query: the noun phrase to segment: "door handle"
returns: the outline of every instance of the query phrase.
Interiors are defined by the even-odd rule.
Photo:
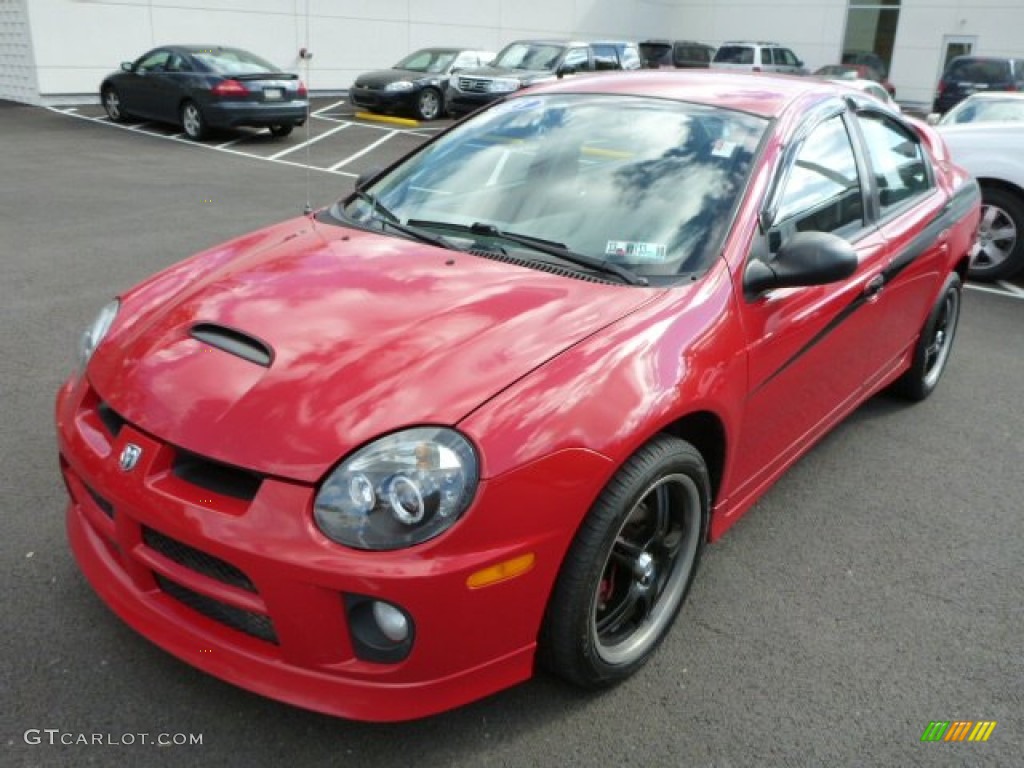
[[[871,299],[877,297],[881,292],[885,284],[885,277],[881,274],[877,274],[864,285],[863,294],[867,299]]]

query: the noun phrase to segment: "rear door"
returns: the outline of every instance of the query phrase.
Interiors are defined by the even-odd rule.
[[[797,232],[830,232],[849,241],[858,255],[858,269],[852,277],[826,285],[777,289],[756,297],[746,296],[740,287],[737,299],[747,339],[749,386],[743,423],[758,426],[740,436],[736,456],[736,476],[745,479],[738,491],[742,496],[776,474],[793,456],[849,410],[862,393],[865,382],[878,377],[888,355],[876,342],[887,312],[878,295],[887,261],[886,242],[873,223],[867,171],[851,113],[837,107],[834,113],[819,119],[786,153],[778,192],[773,193],[774,221],[766,234],[756,234],[748,260],[760,259],[770,266],[779,245]]]
[[[884,281],[879,294],[886,311],[881,331],[874,344],[889,366],[894,365],[915,340],[943,279],[949,260],[951,226],[959,215],[947,205],[948,195],[937,186],[929,157],[915,131],[890,115],[863,106],[857,113],[855,122],[863,141],[870,174],[870,184],[877,199],[879,229],[886,242],[887,258],[882,274]]]

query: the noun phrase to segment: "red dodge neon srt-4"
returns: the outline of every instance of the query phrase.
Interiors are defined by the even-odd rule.
[[[328,209],[255,232],[184,260],[111,301],[82,338],[80,367],[59,392],[56,411],[61,467],[70,495],[66,521],[73,553],[93,588],[129,625],[174,655],[234,684],[295,705],[360,720],[402,720],[449,709],[527,679],[537,663],[585,688],[611,685],[638,670],[666,637],[695,576],[703,545],[721,535],[816,441],[872,394],[889,387],[917,401],[933,393],[948,361],[959,317],[961,286],[979,217],[979,188],[950,158],[938,134],[867,96],[816,81],[735,74],[656,73],[569,79],[510,95],[436,137]]]

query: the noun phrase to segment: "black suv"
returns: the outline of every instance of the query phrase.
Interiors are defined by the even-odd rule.
[[[639,48],[644,67],[653,69],[670,67],[681,68],[708,68],[717,50],[713,46],[692,41],[648,40],[639,43]]]
[[[539,82],[577,73],[604,70],[635,70],[641,68],[641,60],[636,43],[620,41],[585,42],[554,40],[523,40],[511,43],[500,52],[490,66],[465,70],[452,77],[449,83],[446,99],[447,112],[454,117],[460,117],[509,93]]]
[[[1014,58],[966,55],[954,58],[949,63],[938,84],[932,112],[943,114],[972,93],[994,91],[1024,91],[1024,59]]]

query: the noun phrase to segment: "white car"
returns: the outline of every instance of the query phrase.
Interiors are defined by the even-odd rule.
[[[929,115],[929,122],[933,124],[946,125],[982,122],[1024,122],[1024,93],[1016,92],[985,92],[973,94],[959,103],[942,117],[935,115],[936,119]]]
[[[872,96],[886,104],[895,111],[900,112],[902,111],[900,107],[881,83],[872,80],[857,78],[844,78],[831,79],[830,82],[854,88]]]
[[[971,278],[986,280],[1004,279],[1024,270],[1024,121],[958,122],[955,118],[950,123],[944,120],[936,127],[948,146],[953,159],[976,177],[981,185],[983,204],[978,241],[972,253],[969,272]],[[959,106],[967,105],[972,97]]]

